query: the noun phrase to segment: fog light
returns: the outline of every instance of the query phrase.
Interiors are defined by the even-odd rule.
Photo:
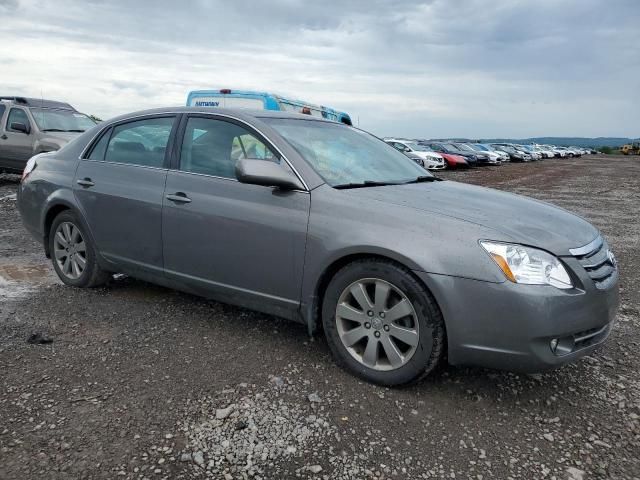
[[[557,350],[558,342],[559,344],[559,339],[555,338],[550,341],[550,347],[551,351],[555,354]]]

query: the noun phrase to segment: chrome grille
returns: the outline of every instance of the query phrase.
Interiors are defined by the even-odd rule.
[[[615,258],[602,237],[598,236],[594,241],[589,244],[582,247],[569,250],[583,267],[598,289],[607,289],[615,279],[617,271],[617,267]]]

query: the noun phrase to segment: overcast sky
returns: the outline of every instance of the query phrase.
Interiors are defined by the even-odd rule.
[[[175,1],[151,0],[71,1],[0,0],[0,92],[68,101],[81,111],[105,117],[150,107],[184,104],[188,90],[222,87],[273,91],[347,111],[360,126],[377,134],[429,137],[640,136],[640,0],[434,0],[425,2],[368,0]]]

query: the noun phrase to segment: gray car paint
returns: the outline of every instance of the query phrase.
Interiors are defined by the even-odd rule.
[[[196,288],[202,291],[211,291],[223,298],[233,297],[233,303],[244,305],[258,304],[253,308],[288,317],[295,317],[299,306],[300,286],[302,282],[307,225],[309,217],[310,196],[307,192],[285,191],[254,185],[241,184],[235,179],[219,178],[171,170],[167,176],[166,194],[185,193],[191,203],[176,203],[164,198],[162,229],[164,244],[164,267],[169,278],[189,288]]]
[[[556,207],[522,197],[449,181],[339,191],[325,184],[308,163],[262,119],[269,117],[322,121],[283,112],[255,112],[186,107],[140,112],[105,122],[54,154],[37,158],[37,167],[19,190],[19,209],[26,227],[41,241],[45,242],[52,209],[68,207],[78,212],[100,251],[103,243],[120,247],[134,264],[103,251],[98,260],[105,270],[123,271],[154,282],[304,322],[314,330],[323,286],[337,267],[356,257],[375,255],[397,260],[413,271],[432,292],[443,313],[447,331],[450,364],[466,363],[523,370],[536,370],[563,363],[589,352],[605,339],[565,357],[555,357],[548,348],[549,337],[611,324],[618,301],[617,280],[606,290],[598,290],[568,250],[591,242],[599,233],[585,220]],[[112,208],[105,202],[102,209],[89,213],[81,205],[87,202],[74,180],[85,177],[88,160],[79,160],[86,146],[103,129],[120,120],[169,112],[179,114],[197,113],[244,122],[260,131],[286,159],[308,188],[303,192],[283,192],[270,188],[167,170],[167,189],[153,189],[154,202],[140,205],[135,217],[120,207]],[[482,239],[522,243],[558,254],[580,282],[574,290],[560,290],[547,286],[533,286],[510,283],[478,243]],[[126,198],[135,183],[114,165],[103,162],[104,172],[92,171],[93,180],[110,186],[110,195]],[[157,197],[162,197],[162,216],[167,222],[159,236],[156,219],[128,242],[112,237],[123,237],[122,225],[131,225],[144,211],[158,217]],[[175,191],[187,191],[194,201],[185,206],[169,205],[164,197]],[[163,237],[163,267],[157,268],[158,236]],[[157,175],[146,167],[132,167],[139,171],[140,179]],[[90,226],[98,214],[110,228]],[[152,261],[137,249],[151,244]],[[183,248],[181,233],[186,234],[194,251]],[[212,238],[222,245],[207,244]],[[217,192],[207,195],[209,186]]]

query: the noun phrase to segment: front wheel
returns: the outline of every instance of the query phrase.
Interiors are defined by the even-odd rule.
[[[373,259],[355,261],[342,268],[333,278],[325,293],[322,308],[323,325],[329,346],[338,364],[367,381],[388,386],[396,386],[415,382],[426,376],[438,366],[445,352],[445,329],[441,313],[433,298],[408,270],[390,261]]]
[[[49,236],[49,247],[54,268],[58,276],[65,284],[77,287],[88,288],[95,287],[105,284],[109,278],[109,274],[101,269],[98,264],[95,248],[74,213],[67,210],[59,214],[52,223]]]

